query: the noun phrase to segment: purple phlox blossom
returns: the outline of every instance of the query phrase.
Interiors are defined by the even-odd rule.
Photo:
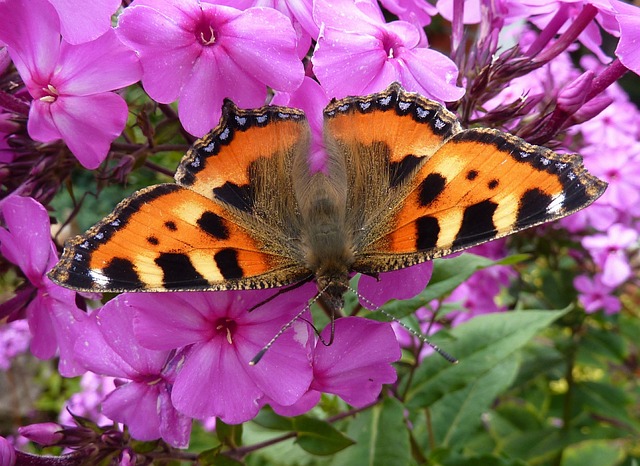
[[[34,199],[16,196],[9,196],[2,205],[2,213],[6,228],[0,228],[0,251],[6,259],[20,267],[32,287],[31,300],[27,303],[26,312],[32,337],[31,352],[40,359],[48,359],[54,356],[58,347],[60,351],[59,371],[64,376],[75,376],[85,372],[77,362],[73,350],[73,344],[78,330],[87,317],[75,304],[75,292],[56,285],[46,276],[46,272],[54,266],[58,259],[54,244],[51,240],[49,218],[46,209]]]
[[[287,106],[302,109],[305,113],[311,132],[312,137],[308,162],[311,173],[315,173],[319,171],[325,171],[327,158],[324,145],[323,134],[323,110],[329,101],[324,90],[318,83],[306,75],[302,84],[298,89],[291,93],[277,92],[274,97],[271,103],[275,105]]]
[[[20,319],[0,325],[0,370],[8,370],[11,366],[11,361],[17,356],[27,351],[29,347],[31,339],[28,323],[25,319]]]
[[[638,45],[640,42],[640,8],[619,0],[610,0],[615,12],[615,16],[620,28],[620,38],[615,53],[623,65],[637,74],[640,74],[640,52]]]
[[[501,291],[508,285],[516,274],[511,267],[502,265],[495,265],[476,272],[468,279],[456,288],[443,302],[457,304],[460,310],[450,312],[446,315],[454,326],[468,320],[477,315],[506,310],[505,306],[499,305],[496,300]],[[469,252],[495,260],[504,258],[507,253],[505,239],[495,241],[485,243],[470,249]]]
[[[111,28],[111,17],[121,5],[121,0],[93,0],[89,2],[85,2],[80,0],[48,0],[57,11],[60,23],[61,32],[64,39],[71,44],[78,44],[96,39]]]
[[[638,237],[638,231],[620,224],[615,224],[608,229],[607,233],[585,237],[582,241],[582,245],[588,250],[593,257],[597,265],[601,268],[602,272],[601,282],[607,286],[612,287],[618,286],[630,277],[632,273],[627,250],[633,247],[637,247]]]
[[[621,303],[617,296],[613,296],[613,288],[603,283],[601,275],[598,274],[592,278],[585,275],[579,275],[574,280],[574,286],[579,293],[578,298],[587,313],[591,313],[602,310],[607,314],[611,314],[619,312],[621,308]]]
[[[252,7],[267,7],[275,9],[279,11],[289,18],[296,33],[298,43],[297,48],[299,58],[304,58],[309,52],[312,40],[316,40],[319,34],[319,27],[313,22],[312,8],[313,0],[205,0],[215,4],[224,5],[242,10]]]
[[[358,283],[358,288],[360,304],[364,307],[371,310],[377,309],[393,298],[401,300],[413,298],[425,289],[431,277],[433,269],[433,262],[427,261],[420,264],[390,272],[382,273],[375,277],[362,274]]]
[[[581,43],[604,63],[610,62],[610,58],[601,50],[602,38],[600,31],[600,27],[611,34],[617,35],[619,28],[614,16],[615,12],[608,0],[527,0],[523,2],[510,2],[510,6],[514,6],[528,13],[528,19],[537,27],[542,30],[540,38],[547,41],[546,43],[538,42],[534,47],[538,52],[538,46],[544,47],[555,33],[562,34],[568,30],[576,20],[581,20],[580,15],[585,13],[587,7],[593,9],[596,21],[591,20],[584,24],[582,30],[577,39]],[[530,49],[527,53],[534,53]]]
[[[127,305],[135,312],[134,331],[139,342],[150,349],[163,350],[181,349],[176,357],[180,361],[172,392],[172,403],[181,413],[196,418],[216,416],[225,422],[235,424],[252,419],[268,398],[286,406],[295,403],[308,389],[312,376],[311,359],[312,331],[304,320],[299,319],[281,335],[255,366],[248,364],[270,340],[296,315],[305,308],[308,299],[315,294],[315,285],[311,283],[288,291],[265,303],[266,299],[273,297],[278,290],[156,294],[129,294],[126,298]],[[304,319],[311,319],[307,310]]]
[[[346,317],[335,320],[335,337],[331,345],[326,345],[318,338],[313,355],[313,379],[308,391],[296,404],[289,406],[282,406],[270,400],[271,405],[277,413],[286,416],[295,416],[308,411],[317,404],[322,392],[337,395],[352,406],[362,407],[374,402],[380,393],[383,384],[396,382],[397,375],[392,363],[401,358],[400,347],[390,324],[359,317]],[[331,329],[329,325],[320,333],[325,342],[329,340]]]
[[[201,137],[219,122],[224,97],[231,98],[239,107],[255,107],[263,105],[267,96],[267,85],[277,90],[291,92],[300,85],[304,76],[303,66],[297,55],[296,34],[288,18],[272,8],[254,7],[242,11],[231,7],[192,0],[136,0],[120,15],[117,31],[121,39],[139,55],[143,70],[142,83],[149,96],[160,103],[169,103],[177,100],[180,120],[187,131]]]
[[[433,320],[434,313],[438,308],[439,304],[437,300],[433,300],[428,307],[420,307],[413,313],[413,317],[417,323],[417,327],[413,326],[423,335],[427,337],[437,332],[442,328],[441,324]],[[425,344],[418,338],[397,322],[392,322],[391,324],[397,339],[401,347],[406,348],[412,348],[421,347],[418,357],[419,362],[423,361],[426,357],[434,353],[435,350],[427,344]]]
[[[116,387],[114,378],[102,376],[91,372],[85,372],[80,379],[80,390],[70,396],[62,408],[58,417],[59,424],[68,425],[74,425],[74,419],[72,414],[78,416],[89,419],[100,425],[109,425],[113,420],[103,415],[100,409],[100,405],[107,395],[113,391]],[[78,358],[82,361],[82,356]]]
[[[14,466],[16,463],[16,454],[15,449],[11,443],[4,437],[0,436],[0,465],[7,466]]]
[[[321,30],[312,60],[315,74],[329,96],[339,98],[349,95],[362,95],[381,91],[394,81],[400,82],[408,91],[417,92],[440,101],[455,101],[462,97],[464,89],[456,86],[458,70],[454,62],[444,55],[421,45],[421,29],[406,21],[386,22],[377,4],[370,0],[315,0],[314,5],[314,18]]]
[[[400,19],[417,25],[419,27],[425,27],[431,23],[431,17],[438,15],[438,9],[432,5],[423,0],[380,0],[380,2],[385,9],[394,14]]]
[[[140,68],[137,57],[119,41],[111,29],[95,40],[78,45],[72,45],[60,38],[60,27],[57,15],[51,4],[44,0],[8,0],[0,4],[0,17],[4,18],[0,29],[0,40],[6,43],[11,57],[33,100],[31,103],[27,125],[29,136],[38,141],[47,142],[62,139],[79,161],[88,169],[97,168],[107,155],[112,141],[119,136],[125,126],[128,110],[126,102],[111,90],[124,87],[137,81],[140,76]]]
[[[133,312],[125,303],[128,295],[120,295],[106,304],[98,311],[93,313],[88,321],[84,326],[75,346],[76,353],[87,369],[95,373],[118,378],[115,390],[108,394],[102,403],[102,411],[109,419],[126,424],[134,438],[146,441],[162,438],[173,447],[188,447],[191,425],[191,419],[177,412],[171,402],[171,388],[173,381],[173,371],[166,368],[171,352],[151,350],[140,346],[134,335],[133,326]]]
[[[610,184],[598,204],[605,205],[612,207],[622,214],[627,211],[634,208],[640,201],[640,143],[636,142],[626,147],[623,143],[617,147],[597,145],[586,146],[580,153],[585,156],[587,169],[594,175]]]

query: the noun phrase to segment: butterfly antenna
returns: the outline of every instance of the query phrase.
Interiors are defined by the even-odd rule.
[[[257,364],[269,349],[283,333],[287,331],[298,319],[302,318],[302,315],[318,300],[324,290],[318,293],[313,299],[309,301],[305,307],[288,322],[284,325],[281,328],[274,336],[252,359],[249,363],[249,365],[253,366]],[[319,335],[318,330],[312,325],[316,334]],[[303,318],[307,322],[307,320]]]
[[[365,297],[361,295],[358,291],[349,286],[348,289],[354,293],[358,298],[367,303],[368,306],[375,308],[373,312],[378,311],[397,323],[413,335],[429,346],[446,360],[452,364],[456,364],[460,361],[442,349],[437,345],[433,343],[426,337],[392,315],[380,307],[377,306]]]

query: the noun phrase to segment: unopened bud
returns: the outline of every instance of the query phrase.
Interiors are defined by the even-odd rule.
[[[23,436],[32,441],[44,446],[49,446],[56,445],[63,440],[64,434],[62,433],[63,427],[55,423],[48,422],[44,423],[32,424],[27,426],[19,427],[18,432]]]
[[[607,95],[601,94],[583,104],[580,109],[573,114],[571,120],[571,124],[579,124],[589,120],[595,117],[610,105],[613,101],[613,99]]]
[[[557,108],[569,115],[572,115],[582,107],[591,88],[595,73],[591,71],[587,71],[565,87],[559,92],[557,99]]]

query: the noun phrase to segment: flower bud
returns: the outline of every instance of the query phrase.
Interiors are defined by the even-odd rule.
[[[589,92],[595,75],[595,73],[591,71],[587,71],[565,87],[559,92],[557,99],[557,108],[569,115],[572,115],[582,107]]]
[[[21,435],[32,441],[44,446],[48,446],[55,445],[62,441],[65,435],[62,433],[63,427],[53,422],[43,423],[33,424],[19,428],[18,430]]]
[[[7,466],[14,466],[16,463],[16,453],[14,448],[12,444],[7,440],[3,437],[0,436],[0,465]]]

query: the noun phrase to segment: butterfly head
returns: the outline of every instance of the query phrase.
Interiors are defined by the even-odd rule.
[[[349,286],[349,274],[345,271],[344,273],[334,274],[321,274],[316,276],[317,285],[320,293],[320,300],[331,312],[336,313],[340,311],[344,305],[344,299],[343,295]]]

